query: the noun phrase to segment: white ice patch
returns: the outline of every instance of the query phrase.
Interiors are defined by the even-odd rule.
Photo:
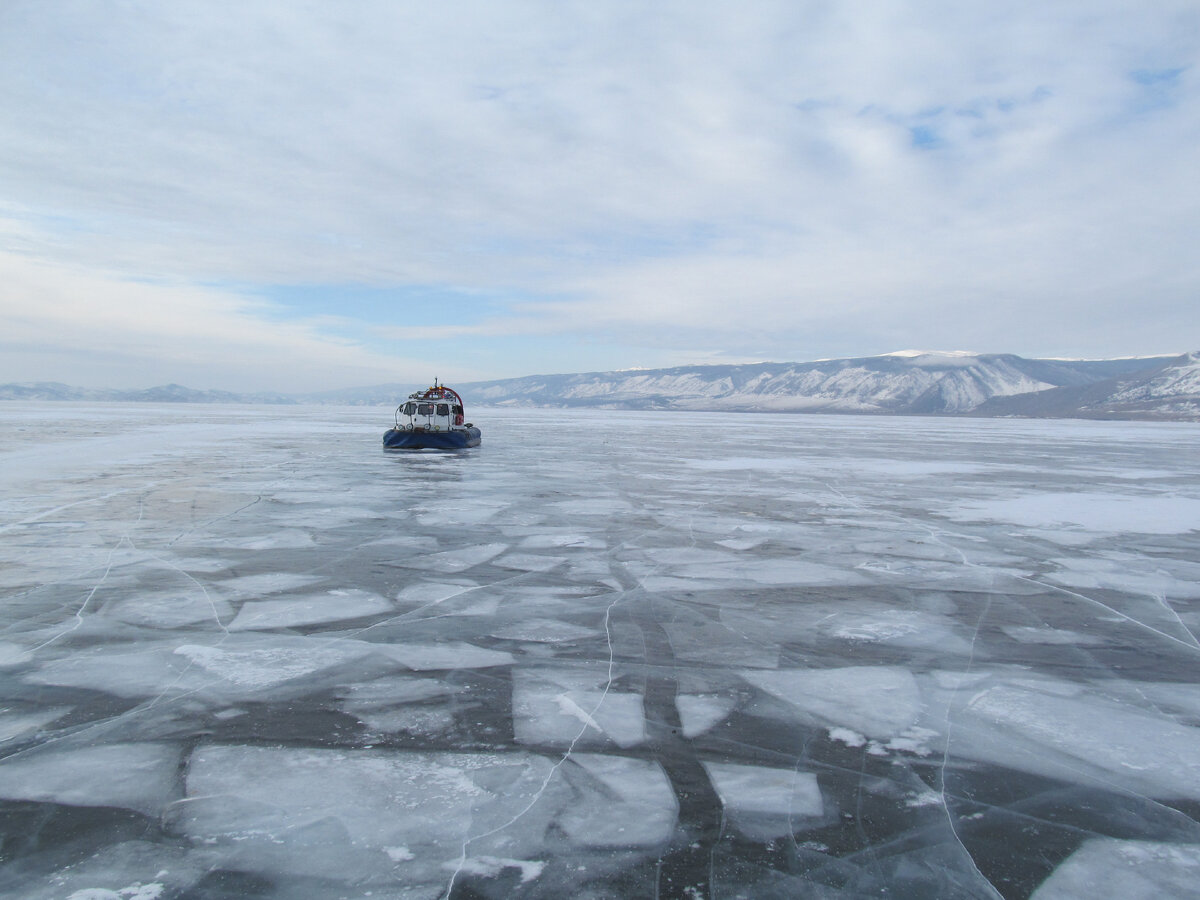
[[[492,543],[427,554],[413,554],[399,558],[393,564],[398,566],[444,573],[461,572],[486,563],[508,550],[508,544]]]
[[[556,643],[577,641],[594,636],[597,631],[566,622],[550,619],[532,619],[503,627],[492,632],[492,636],[502,639],[542,643]]]
[[[573,753],[566,771],[567,778],[582,794],[580,801],[562,815],[559,824],[575,844],[590,847],[656,846],[667,842],[673,833],[677,814],[677,801],[665,773],[657,762],[586,753]]]
[[[160,883],[142,884],[138,882],[128,886],[114,890],[102,888],[90,888],[74,891],[68,896],[66,900],[158,900],[162,895],[166,885]]]
[[[520,872],[520,884],[525,884],[539,877],[547,863],[540,861],[520,860],[490,856],[481,857],[470,857],[460,863],[447,864],[444,868],[470,875],[494,878],[502,874],[505,869],[513,868]]]
[[[494,564],[499,567],[521,571],[534,572],[546,572],[556,567],[566,561],[566,557],[556,556],[546,556],[531,554],[508,553],[495,560]]]
[[[405,604],[430,605],[437,604],[471,590],[478,586],[475,582],[465,581],[443,582],[424,581],[406,586],[397,593],[396,600]]]
[[[218,582],[219,589],[223,595],[235,600],[252,599],[286,590],[292,590],[310,585],[325,580],[324,577],[283,572],[273,572],[264,574],[235,577]]]
[[[404,733],[429,738],[443,734],[454,727],[455,717],[450,709],[418,707],[407,708],[402,707],[395,709],[383,709],[351,711],[367,728],[374,732],[391,733]]]
[[[576,741],[585,746],[611,741],[621,748],[632,747],[645,741],[645,724],[643,702],[640,694],[603,690],[603,686],[583,687],[592,679],[576,677],[574,673],[558,673],[524,672],[517,670],[513,676],[513,727],[517,741],[528,745],[568,746]]]
[[[715,542],[719,545],[735,551],[748,551],[766,542],[766,538],[733,538],[735,539],[720,540]]]
[[[211,622],[216,628],[232,616],[232,610],[227,602],[196,589],[186,593],[149,594],[137,595],[108,603],[103,607],[102,614],[129,624],[168,629]]]
[[[80,652],[48,663],[23,677],[26,682],[98,690],[125,697],[141,697],[198,692],[208,699],[237,700],[256,698],[266,691],[276,692],[288,682],[374,655],[377,646],[366,642],[280,635],[233,634],[212,645],[159,643],[123,653],[106,648]]]
[[[218,646],[182,645],[174,651],[214,678],[240,688],[270,688],[361,657],[373,651],[375,646],[364,642],[295,638],[288,636],[253,638],[249,636],[243,641],[230,640]]]
[[[10,713],[6,710],[0,710],[0,743],[28,735],[37,731],[47,724],[63,716],[70,711],[70,707],[52,707],[30,713],[16,714]]]
[[[9,642],[0,642],[0,669],[16,667],[25,664],[33,658],[32,653],[27,649],[19,645]]]
[[[642,582],[642,587],[649,592],[668,592],[682,589],[703,590],[735,586],[856,586],[871,583],[864,576],[850,569],[790,558],[777,558],[750,560],[741,555],[722,554],[730,557],[730,561],[720,562],[716,561],[681,563],[666,572],[646,577]]]
[[[246,540],[239,542],[239,546],[251,550],[303,549],[316,546],[311,534],[303,530],[292,528],[284,528],[273,532],[269,535],[251,540]]]
[[[395,610],[391,603],[379,595],[359,590],[333,590],[323,594],[247,602],[243,604],[236,617],[228,626],[230,631],[284,628],[329,622],[383,614]]]
[[[1082,559],[1056,559],[1048,560],[1059,568],[1045,576],[1048,581],[1081,589],[1103,589],[1179,599],[1200,599],[1200,581],[1195,579],[1183,580],[1173,576],[1162,567],[1144,559],[1108,559],[1091,557]]]
[[[956,754],[1074,781],[1116,784],[1151,797],[1200,799],[1200,729],[1075,688],[1074,692],[1047,691],[1037,684],[1008,683],[987,688],[974,695],[957,715],[951,750]]]
[[[676,699],[676,705],[681,718],[682,731],[685,737],[692,738],[709,730],[728,716],[736,706],[736,697],[711,694],[705,695],[679,694]]]
[[[565,533],[561,534],[537,534],[528,536],[521,541],[520,546],[527,549],[557,549],[562,548],[604,550],[607,545],[601,538],[585,533]]]
[[[184,896],[204,875],[212,863],[203,850],[181,849],[171,845],[141,841],[126,841],[105,846],[91,857],[74,862],[57,871],[37,878],[4,896],[29,900],[154,900],[159,898]]]
[[[0,762],[0,797],[7,799],[58,803],[67,805],[126,808],[157,818],[177,794],[177,773],[181,752],[177,745],[161,743],[119,743],[74,749],[42,748]]]
[[[1109,533],[1180,534],[1200,529],[1200,501],[1182,496],[1151,496],[1130,494],[1057,492],[1032,494],[963,504],[945,512],[950,518],[967,521],[1000,521],[1035,527],[1064,526]]]
[[[844,744],[850,747],[855,748],[863,746],[867,741],[865,736],[849,729],[837,727],[827,729],[830,739]]]
[[[572,516],[588,517],[593,516],[614,517],[626,515],[632,512],[633,508],[629,503],[623,500],[598,497],[560,501],[550,505],[549,509],[557,513]]]
[[[877,739],[890,739],[916,724],[922,710],[922,702],[916,681],[908,670],[894,667],[845,667],[828,669],[743,670],[740,675],[750,683],[805,713],[815,724],[841,726]]]
[[[1021,643],[1034,644],[1074,646],[1097,646],[1105,643],[1103,639],[1084,634],[1076,631],[1046,627],[1022,626],[1001,626],[1001,630],[1011,638]]]
[[[824,814],[824,806],[815,774],[794,770],[711,762],[704,762],[704,766],[726,811],[739,831],[751,839],[766,840],[789,834],[813,824],[811,820]]]
[[[1031,895],[1030,900],[1078,900],[1085,897],[1094,900],[1154,900],[1171,897],[1178,898],[1200,896],[1200,845],[1121,840],[1110,838],[1094,838],[1087,841],[1061,864]]]
[[[448,670],[482,668],[512,665],[515,661],[513,655],[507,652],[488,649],[463,642],[450,642],[421,644],[415,643],[378,643],[368,645],[380,654],[396,661],[412,670]]]
[[[540,756],[523,753],[420,753],[241,746],[200,746],[193,752],[186,779],[187,801],[174,806],[169,825],[226,857],[224,864],[252,871],[270,871],[327,877],[330,872],[352,871],[360,884],[383,878],[400,879],[412,889],[419,885],[446,885],[446,865],[456,869],[466,839],[492,833],[471,843],[472,854],[528,860],[542,849],[543,835],[564,798],[561,790],[548,785],[553,763]],[[520,828],[505,828],[520,815]]]
[[[878,611],[868,610],[835,613],[832,618],[820,624],[819,630],[834,638],[856,642],[892,644],[896,646],[918,649],[935,648],[947,653],[968,654],[972,645],[965,638],[955,633],[945,617],[932,615],[918,610],[891,609]]]

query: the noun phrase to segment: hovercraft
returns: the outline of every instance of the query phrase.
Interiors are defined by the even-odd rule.
[[[406,401],[396,408],[395,425],[383,435],[383,448],[389,450],[445,449],[454,450],[479,446],[481,442],[481,430],[470,423],[466,422],[462,398],[454,389],[438,384],[435,378],[434,386],[412,393]]]

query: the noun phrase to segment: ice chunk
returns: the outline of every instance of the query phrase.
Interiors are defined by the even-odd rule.
[[[252,698],[266,691],[276,691],[284,683],[375,655],[377,646],[368,642],[282,635],[234,634],[211,645],[154,643],[137,650],[123,652],[104,647],[55,660],[24,676],[26,682],[98,690],[126,697],[156,696],[166,693],[203,693],[208,696],[230,699]]]
[[[825,810],[815,774],[795,770],[712,762],[705,762],[704,766],[726,811],[739,831],[752,839],[765,840],[789,834],[814,824],[811,820],[821,817]]]
[[[1001,626],[1001,630],[1014,640],[1023,643],[1057,645],[1092,646],[1101,645],[1105,643],[1103,639],[1071,630],[1046,627],[1022,626]]]
[[[679,712],[684,736],[691,738],[707,731],[727,717],[736,705],[736,698],[732,696],[679,694],[676,699],[676,705]]]
[[[434,605],[473,589],[478,586],[475,582],[464,580],[448,582],[423,581],[405,586],[396,596],[397,601],[404,603],[425,604]]]
[[[359,590],[334,590],[323,594],[247,602],[243,604],[236,617],[228,626],[230,631],[284,628],[378,615],[393,611],[391,603],[379,595]]]
[[[372,652],[375,646],[364,642],[297,638],[286,636],[253,638],[247,635],[245,640],[233,640],[214,646],[192,644],[178,647],[175,652],[209,675],[240,688],[270,688],[361,657]]]
[[[186,776],[187,801],[172,808],[173,827],[227,855],[230,864],[253,871],[285,871],[323,876],[351,868],[359,882],[386,877],[401,878],[408,884],[446,884],[446,865],[456,870],[466,841],[475,836],[470,854],[531,860],[541,849],[545,830],[566,796],[551,784],[552,763],[543,757],[522,753],[480,754],[439,752],[419,753],[209,745],[195,749]],[[520,818],[520,828],[505,827]]]
[[[658,762],[587,753],[573,753],[568,760],[567,777],[581,795],[560,818],[559,824],[575,844],[591,847],[654,846],[666,842],[673,834],[678,805],[669,781]]]
[[[35,878],[37,883],[22,885],[19,893],[5,895],[23,900],[157,900],[161,898],[182,896],[203,877],[213,864],[212,856],[204,851],[190,851],[166,844],[157,844],[146,841],[128,841],[105,847],[93,856],[64,868],[48,877]]]
[[[526,621],[509,625],[491,632],[493,636],[501,639],[542,643],[554,643],[576,641],[596,635],[596,630],[553,619],[532,619]]]
[[[922,702],[916,681],[908,670],[895,667],[870,667],[857,666],[828,669],[743,670],[741,674],[747,681],[800,710],[818,724],[842,726],[875,738],[888,739],[915,725],[922,710]]]
[[[1200,529],[1200,504],[1188,497],[1094,492],[1047,492],[974,502],[946,511],[951,518],[969,521],[1001,521],[1037,527],[1070,526],[1092,531],[1112,533],[1177,534]]]
[[[731,583],[743,585],[793,586],[864,585],[869,583],[864,576],[848,568],[831,566],[822,563],[786,558],[772,558],[757,560],[746,560],[736,555],[733,561],[725,562],[711,561],[682,564],[675,568],[672,575],[659,575],[646,578],[643,583],[646,590],[658,592],[675,590],[687,585],[681,579],[716,585],[727,586]]]
[[[0,668],[10,668],[22,665],[32,659],[32,653],[27,649],[17,644],[9,642],[0,642]]]
[[[505,869],[514,868],[520,872],[520,884],[525,884],[539,877],[547,864],[543,861],[520,860],[490,856],[469,857],[460,864],[447,864],[445,868],[467,874],[493,878],[501,874]]]
[[[1182,580],[1169,574],[1160,564],[1144,560],[1122,559],[1107,559],[1090,557],[1081,559],[1054,559],[1049,561],[1059,568],[1044,577],[1058,584],[1084,589],[1104,589],[1183,599],[1200,599],[1200,580]]]
[[[835,727],[828,729],[830,739],[837,741],[854,748],[860,747],[867,743],[867,739],[862,735],[849,729]]]
[[[509,549],[508,544],[490,543],[436,553],[407,555],[394,561],[393,565],[436,572],[460,572],[488,562]]]
[[[589,679],[574,677],[573,673],[556,673],[556,677],[544,674],[516,671],[513,680],[513,727],[517,742],[534,745],[569,746],[577,741],[584,745],[594,745],[607,739],[625,749],[645,741],[645,724],[643,702],[640,694],[582,687]]]
[[[508,553],[495,560],[494,564],[499,567],[521,571],[536,572],[546,572],[566,561],[566,557],[556,556],[546,556],[531,554]]]
[[[240,542],[240,546],[252,550],[305,549],[315,545],[314,539],[310,533],[294,528],[282,528],[266,536]]]
[[[221,593],[232,599],[251,599],[278,592],[300,588],[325,580],[323,577],[290,572],[272,572],[264,574],[241,576],[219,582]]]
[[[0,710],[0,742],[11,740],[36,731],[45,725],[61,717],[70,711],[70,707],[64,708],[51,707],[32,712],[21,714],[12,714],[5,710]]]
[[[944,617],[936,616],[917,610],[892,609],[882,610],[865,609],[858,611],[839,612],[820,624],[819,631],[842,640],[887,644],[912,648],[937,648],[946,653],[967,654],[971,648],[971,643],[953,631]]]
[[[348,708],[367,728],[375,732],[394,733],[403,733],[431,737],[445,733],[455,726],[455,715],[450,709],[417,707],[413,708],[402,707],[397,709],[361,709],[357,711]]]
[[[49,802],[71,805],[117,807],[131,809],[153,817],[160,815],[165,806],[178,797],[177,776],[181,752],[174,744],[149,742],[108,744],[73,749],[61,748],[56,745],[0,761],[0,798]]]
[[[159,628],[176,628],[208,622],[218,627],[232,616],[232,610],[227,602],[197,589],[186,593],[159,593],[141,594],[105,604],[101,614],[131,624]]]
[[[1116,784],[1152,797],[1200,799],[1200,729],[1080,690],[1066,694],[1041,689],[1041,685],[1012,683],[990,686],[971,697],[959,717],[962,727],[955,729],[952,748],[955,753],[1062,778]]]
[[[520,546],[529,549],[547,549],[570,548],[601,550],[605,549],[607,545],[601,538],[585,533],[574,533],[550,534],[537,534],[528,536],[521,541]]]
[[[383,643],[371,644],[377,652],[390,658],[413,670],[445,670],[479,668],[512,665],[515,659],[509,652],[487,649],[463,642],[446,642],[425,644],[411,643],[387,644]]]
[[[1094,838],[1087,841],[1060,865],[1032,894],[1030,900],[1077,900],[1082,897],[1100,900],[1154,900],[1169,897],[1194,897],[1200,895],[1200,846],[1193,844],[1176,844],[1160,842],[1122,840],[1110,838]]]

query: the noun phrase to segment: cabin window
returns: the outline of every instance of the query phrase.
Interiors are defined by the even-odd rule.
[[[403,409],[404,414],[411,417],[415,414],[417,405],[416,403],[410,401],[404,404]]]
[[[449,408],[449,404],[437,404],[437,416],[449,416],[450,413]]]
[[[463,406],[455,404],[452,410],[455,415],[463,415]]]
[[[434,404],[430,403],[420,403],[417,410],[419,415],[425,416],[429,416],[433,415],[434,409]]]

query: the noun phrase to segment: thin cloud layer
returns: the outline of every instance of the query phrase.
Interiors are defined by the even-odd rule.
[[[300,8],[292,3],[12,4],[0,11],[0,247],[13,259],[69,269],[79,292],[72,315],[91,322],[99,295],[119,353],[133,367],[175,340],[166,324],[148,331],[135,284],[151,279],[175,323],[230,323],[226,357],[245,361],[245,387],[262,386],[244,341],[306,355],[329,386],[416,377],[429,359],[456,358],[464,376],[663,364],[703,359],[802,359],[940,345],[1050,355],[1094,356],[1184,349],[1197,343],[1192,309],[1200,274],[1193,249],[1200,234],[1200,106],[1197,82],[1200,18],[1192,3],[1023,5],[976,9],[957,4],[663,4],[453,3],[427,7],[385,2]],[[3,286],[3,316],[47,349],[6,356],[3,380],[51,376],[62,312],[15,282]],[[379,301],[346,314],[339,285],[381,288]],[[329,286],[324,310],[289,303],[288,286]],[[454,300],[452,316],[412,300],[414,287]],[[272,332],[301,336],[289,351]],[[79,361],[79,381],[102,378]]]

